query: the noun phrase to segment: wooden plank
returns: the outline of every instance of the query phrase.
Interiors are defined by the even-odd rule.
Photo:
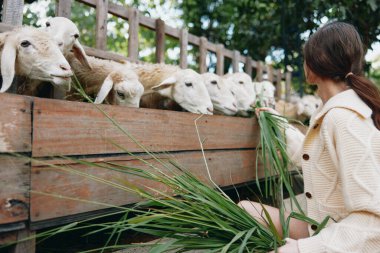
[[[263,79],[263,69],[264,65],[262,61],[258,61],[257,63],[256,74],[257,72],[256,77],[256,81],[261,82]]]
[[[245,67],[245,71],[248,75],[252,77],[252,59],[251,57],[247,57],[247,61]]]
[[[236,50],[233,51],[232,62],[232,66],[233,72],[239,72],[239,66],[240,52]]]
[[[199,67],[200,73],[204,73],[207,72],[207,66],[206,62],[207,56],[207,42],[208,44],[207,38],[203,37],[200,38],[199,51]]]
[[[42,157],[52,155],[78,155],[124,153],[110,141],[116,142],[132,152],[139,152],[143,150],[112,124],[94,105],[80,102],[72,102],[39,98],[35,98],[34,102],[33,123],[33,149],[32,153],[34,157]],[[194,121],[200,115],[184,112],[138,108],[129,108],[106,105],[98,106],[107,113],[146,147],[151,150],[162,151],[199,150],[200,146],[196,132]],[[258,125],[255,118],[243,118],[214,115],[212,116],[203,116],[197,123],[201,138],[205,149],[255,148],[258,141]]]
[[[180,67],[184,69],[187,68],[187,55],[188,39],[188,31],[186,28],[182,28],[181,31],[179,40],[180,46]]]
[[[216,52],[217,61],[216,72],[219,75],[224,75],[224,53],[223,55],[224,49],[224,45],[222,44],[218,44]]]
[[[107,25],[108,5],[108,0],[97,0],[96,13],[96,47],[97,49],[106,50],[107,46]]]
[[[290,100],[291,85],[292,73],[290,72],[286,72],[285,77],[285,99],[288,103]]]
[[[134,8],[130,8],[128,9],[129,21],[129,28],[128,49],[128,56],[133,60],[138,60],[139,46],[138,38],[139,24],[139,11]]]
[[[156,19],[156,53],[155,51],[156,58],[156,62],[159,63],[164,63],[165,59],[165,23],[164,21],[160,19]]]
[[[224,51],[224,56],[229,58],[232,59],[233,57],[233,51],[225,48]]]
[[[56,16],[59,16],[69,18],[71,17],[71,9],[72,1],[70,0],[57,0],[56,3],[56,12],[55,10]]]
[[[3,3],[2,22],[8,24],[16,26],[21,26],[22,24],[23,16],[23,12],[24,0],[4,0]]]
[[[281,99],[282,93],[282,83],[281,85],[282,80],[282,76],[281,69],[277,69],[275,70],[276,74],[276,97],[279,99]]]
[[[0,152],[30,152],[32,148],[31,147],[31,105],[32,101],[30,97],[23,96],[6,93],[0,93],[0,100],[2,105],[0,112]]]
[[[29,217],[29,202],[30,170],[30,165],[27,159],[8,155],[0,154],[0,225],[22,221],[26,221]]]
[[[26,252],[31,253],[35,253],[36,251],[36,242],[35,231],[32,231],[28,229],[24,229],[17,232],[17,239],[18,243],[14,246],[13,252],[12,250],[11,253],[24,253]],[[28,238],[30,239],[26,240],[24,240]]]
[[[274,70],[272,65],[268,65],[266,66],[267,70],[267,77],[268,81],[272,82],[273,84],[274,78]]]
[[[200,37],[198,37],[194,35],[189,33],[188,35],[188,39],[189,43],[190,44],[198,46],[200,45]]]
[[[160,190],[167,190],[163,185],[135,176],[112,170],[73,163],[68,162],[66,165],[62,165],[58,168],[52,168],[48,166],[36,165],[32,167],[31,218],[31,223],[91,211],[138,202],[142,199],[134,193],[130,193],[121,187],[114,186],[132,184],[141,187],[150,187]],[[229,186],[251,181],[255,179],[256,154],[254,150],[234,150],[230,151],[206,151],[205,155],[212,179],[218,186]],[[205,182],[210,183],[202,155],[200,151],[176,153],[174,159],[185,168]],[[148,165],[144,164],[135,157],[127,156],[112,157],[87,159],[98,164],[109,162],[146,170],[153,171]],[[168,169],[161,165],[152,158],[145,155],[139,157],[168,173]],[[163,154],[158,157],[166,163],[173,158],[171,154]],[[101,178],[109,183],[97,181],[93,177]],[[259,170],[258,175],[263,177],[263,171]],[[57,165],[63,161],[51,161]],[[77,171],[86,175],[77,175]],[[78,201],[85,200],[90,202]]]

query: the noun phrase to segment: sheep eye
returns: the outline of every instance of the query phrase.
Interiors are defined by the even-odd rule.
[[[79,34],[74,34],[74,38],[78,39],[79,38]]]
[[[25,41],[22,41],[20,45],[23,47],[27,47],[31,45],[31,43],[27,40],[23,40]]]
[[[190,87],[194,85],[190,82],[186,82],[185,85],[188,87]]]
[[[216,85],[217,83],[218,82],[214,80],[210,82],[212,83],[210,84],[212,84]]]
[[[49,27],[50,27],[51,23],[50,25],[50,22],[46,22],[46,26]]]
[[[125,99],[125,97],[124,93],[123,93],[119,91],[117,91],[117,95],[122,99]]]
[[[239,81],[239,84],[244,84],[244,82],[243,81]]]
[[[318,106],[320,105],[316,104],[316,108],[320,107]]]

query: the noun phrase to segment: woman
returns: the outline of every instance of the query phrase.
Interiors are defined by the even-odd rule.
[[[292,220],[290,227],[290,238],[286,239],[286,244],[279,249],[279,253],[340,252],[380,252],[380,94],[378,89],[368,80],[362,76],[363,54],[363,46],[359,35],[352,25],[340,22],[333,22],[322,27],[309,38],[304,48],[304,69],[307,82],[318,85],[318,94],[324,103],[313,116],[310,121],[310,127],[305,137],[296,129],[289,127],[286,131],[289,155],[296,163],[302,167],[304,178],[307,207],[307,215],[311,218],[320,222],[327,216],[331,217],[329,223],[318,235],[312,236],[317,227],[309,225],[301,221]],[[261,207],[256,203],[244,201],[239,204],[254,216],[259,217],[258,209]],[[271,216],[276,218],[277,228],[281,231],[277,209],[270,208]]]

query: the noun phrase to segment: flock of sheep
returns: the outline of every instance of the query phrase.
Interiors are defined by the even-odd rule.
[[[61,17],[55,17],[48,20],[45,27],[37,28],[24,26],[11,31],[0,34],[1,66],[2,84],[0,92],[5,92],[11,87],[15,75],[20,76],[25,79],[23,84],[19,85],[18,93],[26,95],[38,96],[47,81],[62,90],[68,100],[81,100],[75,90],[71,88],[71,79],[74,74],[84,89],[86,94],[95,98],[95,103],[105,103],[130,107],[139,107],[176,110],[185,110],[193,113],[208,114],[240,115],[245,116],[251,111],[259,94],[267,106],[275,107],[279,112],[290,113],[295,112],[291,117],[303,115],[309,116],[318,106],[320,102],[314,96],[299,98],[293,103],[277,102],[277,106],[274,98],[275,86],[268,81],[254,82],[248,74],[240,72],[219,76],[213,73],[200,74],[190,69],[182,69],[176,66],[161,64],[137,64],[129,62],[119,62],[87,56],[79,41],[79,30],[71,20]]]

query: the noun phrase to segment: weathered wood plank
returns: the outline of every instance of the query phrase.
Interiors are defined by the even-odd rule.
[[[199,51],[199,72],[202,73],[208,72],[207,71],[207,66],[206,62],[207,56],[207,42],[208,44],[207,38],[203,37],[200,38]]]
[[[275,69],[276,75],[276,96],[279,100],[281,98],[282,94],[282,76],[281,69],[277,69],[276,71]]]
[[[106,50],[107,46],[107,25],[108,5],[108,0],[97,0],[96,11],[96,47],[97,49]]]
[[[35,231],[32,231],[28,229],[24,229],[24,230],[17,231],[17,239],[18,243],[14,246],[13,252],[12,250],[11,253],[27,253],[25,252],[31,253],[35,253],[36,251],[36,242]],[[27,239],[28,237],[28,240],[24,240]]]
[[[15,95],[7,93],[0,94],[0,99],[2,106],[0,112],[0,152],[30,152],[32,148],[31,147],[31,99],[30,97]]]
[[[123,185],[132,184],[140,187],[147,186],[157,189],[166,190],[166,188],[159,184],[145,179],[124,173],[96,167],[90,167],[69,162],[65,167],[70,169],[69,171],[61,169],[35,165],[32,169],[31,216],[31,221],[34,222],[106,208],[113,206],[118,206],[137,202],[142,199],[135,194],[111,185],[100,182],[86,176],[76,175],[75,171],[94,176],[113,183]],[[211,176],[214,182],[220,186],[227,186],[237,184],[254,180],[256,174],[255,170],[256,154],[254,150],[241,150],[239,151],[206,151],[205,154]],[[209,182],[207,173],[202,155],[200,151],[194,151],[192,152],[183,152],[174,154],[175,160],[185,168],[189,170],[205,182]],[[123,165],[152,171],[153,170],[134,157],[128,156],[87,159],[100,164],[103,162],[110,162]],[[169,171],[159,164],[153,159],[145,155],[140,157],[158,167],[164,171]],[[168,163],[168,159],[173,159],[172,155],[164,154],[159,156],[162,161]],[[264,172],[260,171],[257,173],[261,178]],[[80,201],[78,199],[92,201],[92,203]],[[107,204],[109,206],[97,204],[99,203]],[[53,163],[58,163],[61,161],[53,161]],[[67,197],[74,198],[69,200]]]
[[[56,12],[55,10],[56,16],[59,16],[69,18],[71,17],[71,9],[72,1],[70,0],[57,0],[56,3]]]
[[[165,23],[164,21],[160,19],[156,19],[156,53],[155,51],[156,61],[158,63],[164,63],[165,59]]]
[[[143,150],[112,124],[93,104],[36,98],[34,102],[33,141],[33,149],[32,153],[34,157],[42,157],[52,155],[78,155],[123,153],[112,141],[117,143],[132,152],[139,152]],[[200,115],[184,112],[179,112],[139,108],[128,108],[106,105],[99,106],[145,146],[150,150],[161,151],[200,150],[200,146],[193,121]],[[258,125],[255,118],[243,118],[214,115],[212,116],[204,116],[197,122],[201,138],[204,142],[204,149],[210,149],[256,148],[258,140]]]
[[[292,73],[290,72],[286,72],[285,77],[285,99],[288,103],[290,100],[291,84]]]
[[[273,84],[274,78],[274,70],[272,65],[268,65],[266,66],[267,72],[267,77],[268,81],[272,82]]]
[[[3,5],[2,22],[4,23],[17,26],[21,26],[22,24],[23,16],[23,12],[24,0],[5,0],[3,1]]]
[[[4,155],[0,154],[0,225],[22,221],[26,221],[29,217],[29,197],[30,175],[30,165],[27,159],[19,158],[14,156]]]
[[[188,39],[188,31],[186,28],[182,28],[181,31],[179,40],[180,46],[180,67],[184,69],[187,68],[187,55]]]
[[[236,50],[234,50],[233,53],[232,62],[232,66],[233,72],[239,72],[239,66],[240,52]]]
[[[218,44],[217,47],[216,54],[217,60],[216,73],[221,76],[224,75],[224,45],[222,44]]]
[[[133,60],[138,60],[139,48],[138,36],[139,26],[139,11],[134,8],[130,8],[128,9],[129,23],[129,28],[128,49],[128,57],[132,59]]]
[[[248,75],[252,77],[252,59],[251,57],[247,57],[247,61],[245,67],[245,71]]]
[[[256,81],[261,82],[263,79],[263,69],[264,65],[262,61],[258,61],[257,63],[256,72]]]

